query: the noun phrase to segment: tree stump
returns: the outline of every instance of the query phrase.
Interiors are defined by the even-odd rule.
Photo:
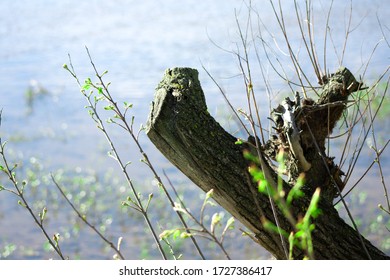
[[[264,229],[263,221],[270,221],[276,224],[276,217],[280,228],[287,232],[294,231],[292,226],[278,207],[274,207],[269,196],[258,192],[258,188],[248,171],[249,164],[242,154],[248,148],[248,144],[236,145],[237,139],[224,130],[208,112],[205,97],[198,78],[198,71],[190,68],[173,68],[167,70],[155,93],[147,123],[146,132],[149,138],[164,156],[205,192],[213,189],[215,200],[253,233],[254,240],[266,249],[277,259],[288,259],[280,234]],[[287,99],[273,111],[272,116],[276,125],[276,134],[263,147],[259,147],[261,167],[268,181],[277,180],[278,175],[269,163],[283,146],[286,151],[289,174],[287,182],[282,183],[287,193],[291,188],[299,175],[304,172],[306,180],[304,189],[306,196],[294,202],[293,214],[297,217],[308,207],[312,194],[317,187],[321,187],[321,197],[319,206],[323,214],[314,220],[313,242],[315,259],[390,259],[340,218],[332,203],[334,197],[343,188],[340,178],[342,171],[334,164],[332,158],[325,157],[325,139],[329,134],[345,108],[345,103],[349,94],[361,87],[347,68],[340,68],[323,86],[320,99],[315,102],[310,100],[300,100],[299,95],[293,100]],[[293,252],[293,259],[302,259],[305,253],[296,247]]]

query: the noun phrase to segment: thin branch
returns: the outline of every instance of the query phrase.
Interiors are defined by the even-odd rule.
[[[25,197],[23,190],[25,186],[19,187],[15,172],[13,171],[15,167],[11,168],[9,164],[5,155],[4,147],[4,143],[2,142],[0,137],[0,154],[2,158],[4,165],[2,168],[1,172],[4,172],[16,190],[16,192],[12,191],[11,192],[21,199],[18,203],[22,206],[25,207],[35,222],[41,230],[47,240],[58,255],[62,260],[66,260],[60,249],[57,240],[56,244],[47,232],[43,224],[43,219],[38,217],[33,211],[29,203]],[[0,125],[1,123],[1,110],[0,112]],[[26,184],[23,181],[22,185]]]
[[[260,116],[255,94],[254,89],[253,82],[251,74],[251,70],[249,62],[248,46],[247,39],[248,33],[246,30],[245,35],[242,31],[241,26],[238,20],[237,13],[236,15],[236,22],[244,51],[245,62],[246,68],[246,72],[244,69],[241,62],[242,61],[239,57],[239,64],[244,78],[245,88],[247,92],[247,103],[249,110],[251,116],[253,116],[252,111],[252,103],[251,98],[253,101],[253,107],[254,105],[257,121],[258,126],[259,124],[260,129],[260,133],[263,145],[265,144],[265,140],[263,132],[262,123]],[[247,31],[250,25],[251,18],[249,13],[247,24]]]
[[[347,212],[348,216],[352,223],[354,228],[357,233],[362,246],[368,258],[371,259],[371,257],[368,251],[361,234],[349,209],[346,202],[342,196],[341,195],[341,191],[337,183],[331,173],[329,169],[329,167],[324,156],[321,156],[322,159],[325,167],[332,181],[332,182],[337,189],[338,193],[339,194],[342,202]],[[313,142],[318,153],[322,153],[315,138],[311,130],[310,126],[306,126],[308,127],[309,134],[310,133],[313,140]],[[304,115],[303,117],[307,123],[306,117]]]
[[[241,119],[237,112],[230,101],[227,97],[226,94],[219,84],[217,82],[215,79],[205,67],[202,63],[202,68],[218,88],[220,92],[224,98],[229,107],[233,113],[235,117],[235,119],[241,126],[246,132],[249,137],[250,133],[243,121]]]
[[[132,128],[127,121],[125,115],[121,111],[117,104],[114,100],[109,92],[108,88],[102,78],[99,74],[94,64],[93,64],[91,56],[87,47],[87,52],[96,75],[99,79],[100,83],[103,87],[107,97],[107,101],[113,106],[118,117],[122,121],[123,125],[120,126],[126,130],[130,135],[137,147],[140,153],[143,157],[143,159],[146,164],[152,172],[169,201],[172,207],[174,206],[174,202],[170,196],[165,186],[160,177],[157,173],[152,163],[138,140],[138,136],[133,132]],[[200,251],[195,239],[192,239],[193,243],[202,259],[204,259],[204,254]],[[179,219],[185,228],[186,224],[180,213],[177,213]],[[124,172],[127,177],[127,173],[125,170]]]
[[[379,18],[378,13],[376,13],[376,16],[380,29],[383,36],[383,41],[384,39],[386,43],[389,48],[390,48],[390,44],[384,31],[384,29],[382,25],[381,20]],[[389,30],[389,29],[386,25],[385,27]]]
[[[96,107],[96,103],[91,102],[91,96],[87,95],[85,91],[82,91],[88,102],[90,108],[95,116],[94,120],[97,124],[98,128],[102,131],[106,139],[110,146],[111,151],[114,153],[117,162],[120,167],[130,188],[134,196],[138,207],[141,212],[150,231],[160,253],[163,259],[167,259],[166,255],[152,224],[148,215],[144,208],[136,190],[126,170],[127,164],[124,164],[121,159],[117,150],[100,117]],[[98,73],[98,72],[87,47],[85,47],[92,66],[104,90],[103,94],[105,98],[110,99],[110,95],[107,86],[103,81],[101,76]],[[71,66],[73,70],[71,59],[70,61]],[[72,76],[76,76],[73,72]],[[76,79],[80,86],[78,79]],[[69,73],[71,71],[68,69]]]
[[[330,28],[329,25],[330,17],[333,5],[334,0],[332,0],[330,4],[329,10],[328,10],[326,22],[325,26],[324,43],[324,62],[323,60],[324,66],[324,75],[327,75],[327,44],[328,32]]]
[[[176,196],[179,201],[180,205],[185,213],[202,229],[198,230],[186,227],[183,229],[188,233],[192,233],[190,232],[196,231],[202,234],[201,236],[208,239],[209,240],[215,242],[224,254],[226,258],[230,260],[231,259],[228,253],[224,247],[222,242],[215,236],[215,233],[209,231],[207,227],[204,225],[203,221],[203,217],[206,204],[206,200],[202,205],[202,208],[200,212],[200,216],[199,220],[192,214],[187,209],[183,200],[181,199],[172,183],[166,174],[165,171],[163,171],[170,186],[174,192]]]
[[[344,194],[342,196],[344,198],[348,196],[350,192],[354,191],[353,190],[361,181],[367,175],[370,170],[374,165],[377,162],[378,156],[379,158],[387,147],[390,142],[390,140],[388,140],[382,149],[381,148],[379,152],[378,150],[377,156],[366,169],[360,177],[350,189]],[[340,199],[333,204],[335,207],[341,200],[341,196],[340,198]],[[386,187],[385,189],[385,193],[387,193]],[[387,203],[389,203],[388,200],[387,198]],[[390,207],[389,208],[390,210]]]
[[[54,174],[50,174],[52,180],[55,185],[63,197],[80,219],[89,227],[105,242],[115,251],[120,258],[120,259],[124,260],[125,258],[124,257],[118,248],[110,241],[93,225],[87,220],[85,216],[80,213],[80,212],[69,199],[53,175]]]

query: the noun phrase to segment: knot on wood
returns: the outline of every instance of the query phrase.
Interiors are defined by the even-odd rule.
[[[342,189],[342,185],[340,182],[340,175],[342,171],[335,172],[331,167],[335,166],[332,158],[328,158],[325,154],[325,143],[326,139],[332,132],[346,107],[346,103],[350,94],[361,89],[362,83],[358,82],[347,68],[341,67],[334,74],[330,75],[325,79],[320,92],[320,96],[317,101],[310,99],[301,99],[298,92],[295,95],[294,101],[287,97],[281,104],[272,111],[271,116],[274,123],[276,133],[266,146],[274,150],[267,153],[274,156],[281,150],[287,152],[287,161],[290,171],[288,175],[290,184],[292,184],[302,171],[308,173],[307,178],[312,178],[308,184],[313,186],[313,192],[316,186],[322,186],[322,194],[332,201],[338,189]]]

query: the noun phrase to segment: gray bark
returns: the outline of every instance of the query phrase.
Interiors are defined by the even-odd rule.
[[[278,222],[279,226],[287,232],[293,231],[293,227],[288,221],[279,208],[275,206],[267,195],[259,193],[248,171],[249,162],[243,156],[243,151],[249,148],[250,144],[236,145],[237,139],[224,130],[208,112],[204,94],[199,81],[197,70],[188,68],[174,68],[167,70],[156,91],[149,116],[146,131],[148,136],[161,153],[198,186],[204,191],[214,190],[214,199],[224,208],[252,232],[255,240],[278,259],[287,259],[287,255],[279,234],[266,230],[263,225],[264,221]],[[346,90],[344,86],[329,82],[324,87],[324,93],[318,102],[303,106],[299,100],[291,101],[287,99],[285,104],[276,109],[274,116],[279,130],[274,139],[261,148],[260,159],[262,169],[268,181],[276,180],[277,175],[269,163],[282,145],[291,147],[287,154],[290,160],[289,166],[291,171],[289,182],[284,182],[284,187],[287,193],[299,174],[305,171],[307,179],[305,187],[306,194],[304,198],[294,201],[293,216],[298,217],[307,208],[313,191],[316,186],[321,186],[322,198],[319,205],[323,214],[313,221],[316,227],[313,233],[314,255],[315,259],[390,259],[341,219],[331,202],[338,189],[334,179],[329,179],[329,168],[333,167],[331,175],[340,174],[340,170],[331,163],[324,167],[324,160],[315,149],[322,149],[324,140],[329,130],[340,116],[326,122],[316,120],[313,114],[324,113],[321,106],[330,102],[336,104],[325,108],[326,112],[335,109],[332,115],[340,115],[345,106],[342,102],[346,100],[347,95],[341,97],[334,92]],[[342,75],[343,83],[347,82],[348,90],[356,90],[359,85],[347,69],[343,68],[333,76],[336,82]],[[293,251],[294,260],[304,257],[304,252],[298,248]],[[296,129],[304,130],[296,135]]]

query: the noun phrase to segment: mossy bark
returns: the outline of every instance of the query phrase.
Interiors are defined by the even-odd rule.
[[[157,88],[148,119],[146,133],[153,143],[162,153],[169,160],[199,187],[206,192],[213,189],[215,200],[252,232],[255,240],[278,259],[284,259],[288,257],[282,244],[280,235],[265,229],[263,224],[264,220],[276,223],[286,232],[292,232],[293,228],[279,208],[275,206],[267,195],[259,193],[248,171],[248,161],[243,157],[243,152],[249,145],[235,145],[237,139],[224,130],[208,112],[204,94],[199,81],[197,70],[189,68],[173,68],[167,70]],[[347,69],[342,68],[324,85],[320,100],[311,104],[304,104],[299,101],[286,100],[283,109],[277,108],[274,115],[279,131],[269,143],[260,149],[263,172],[275,179],[277,175],[268,163],[282,146],[292,147],[288,154],[291,169],[290,182],[284,182],[284,188],[288,193],[298,174],[306,172],[306,196],[294,202],[293,216],[297,217],[306,209],[310,201],[312,191],[319,185],[322,189],[323,196],[319,204],[323,214],[314,221],[316,227],[313,233],[314,255],[315,259],[385,259],[389,258],[360,235],[341,219],[331,202],[337,191],[335,176],[341,174],[331,159],[325,158],[318,153],[318,149],[323,152],[324,141],[345,108],[344,102],[349,93],[357,89],[359,85]],[[304,252],[297,248],[292,254],[295,259],[303,258]],[[319,119],[315,116],[321,112],[325,117]],[[289,113],[289,121],[285,120],[285,113]],[[299,135],[293,134],[295,128],[299,130]],[[330,110],[333,117],[328,117]],[[292,117],[294,123],[289,123]]]

